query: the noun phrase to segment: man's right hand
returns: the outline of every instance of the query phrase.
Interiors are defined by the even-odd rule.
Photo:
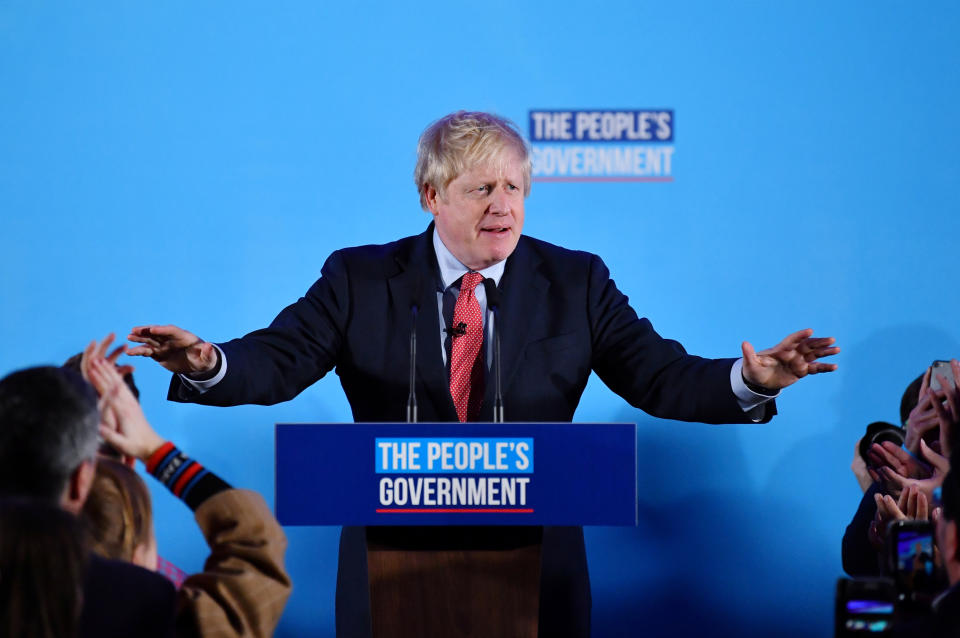
[[[204,341],[195,335],[178,327],[170,325],[162,326],[151,325],[133,328],[127,338],[130,341],[141,344],[128,350],[127,354],[133,356],[147,356],[157,361],[165,368],[173,373],[200,376],[212,372],[217,366],[217,352],[213,345]]]

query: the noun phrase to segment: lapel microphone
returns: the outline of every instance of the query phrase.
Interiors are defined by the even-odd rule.
[[[452,339],[453,338],[466,335],[467,324],[464,322],[460,322],[456,325],[451,327],[448,331]]]

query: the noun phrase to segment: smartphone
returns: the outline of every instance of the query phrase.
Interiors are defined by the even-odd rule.
[[[935,391],[941,389],[940,376],[946,377],[947,381],[952,386],[955,382],[952,367],[949,361],[937,360],[931,364],[930,388]]]
[[[835,637],[861,637],[865,635],[890,632],[894,624],[895,605],[897,597],[896,587],[890,579],[852,579],[842,578],[837,581],[835,608]]]
[[[899,592],[917,600],[930,599],[945,588],[945,584],[934,548],[934,524],[928,521],[910,520],[898,520],[889,524],[888,531],[889,553],[888,552],[889,571]]]

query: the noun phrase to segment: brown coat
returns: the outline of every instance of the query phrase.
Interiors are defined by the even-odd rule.
[[[260,494],[248,490],[230,489],[211,496],[196,509],[195,516],[211,550],[203,571],[189,576],[178,593],[177,608],[177,636],[230,637],[249,637],[272,636],[291,591],[291,582],[284,568],[284,557],[287,541],[284,532]]]

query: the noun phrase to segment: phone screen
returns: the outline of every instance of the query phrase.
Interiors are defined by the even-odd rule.
[[[896,530],[895,542],[896,554],[896,580],[899,585],[909,591],[931,593],[936,591],[939,585],[934,562],[933,535],[932,528],[923,530],[901,529]]]
[[[952,367],[949,361],[937,360],[931,365],[930,388],[933,390],[941,390],[940,376],[945,377],[950,384],[955,383]]]

